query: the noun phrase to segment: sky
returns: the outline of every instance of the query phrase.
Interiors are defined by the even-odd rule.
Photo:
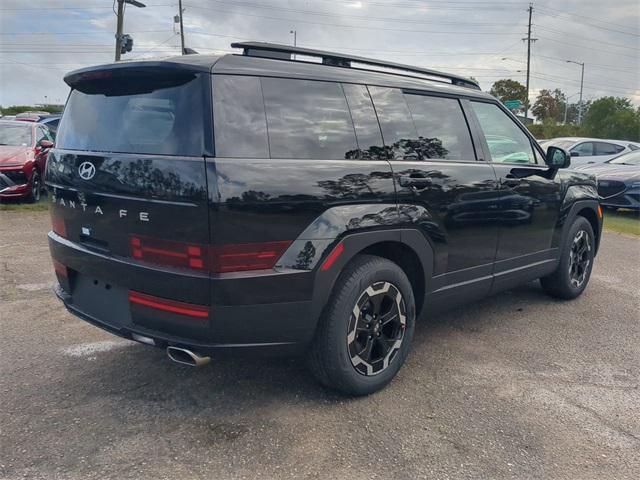
[[[489,90],[494,81],[507,77],[525,83],[527,22],[529,2],[514,0],[493,1],[471,0],[270,0],[183,0],[186,46],[202,53],[231,53],[230,42],[250,40],[292,44],[295,29],[298,46],[322,49],[432,68],[478,79],[483,90]],[[573,102],[579,98],[581,66],[571,62],[585,63],[584,98],[588,100],[604,96],[626,97],[640,107],[640,0],[542,0],[533,2],[532,37],[538,39],[532,44],[530,97],[532,104],[540,90],[560,88]],[[116,18],[111,0],[0,0],[0,105],[64,103],[69,91],[62,78],[66,72],[85,66],[112,62],[114,57]],[[123,31],[134,38],[134,50],[122,57],[128,59],[179,54],[180,39],[174,17],[178,12],[178,0],[144,0],[146,8],[126,7]]]

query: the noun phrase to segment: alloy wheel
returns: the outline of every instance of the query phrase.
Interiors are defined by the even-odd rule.
[[[368,287],[360,296],[355,305],[351,315],[347,337],[348,350],[353,367],[361,374],[367,376],[377,375],[386,369],[394,359],[399,351],[403,341],[406,325],[406,311],[404,299],[399,289],[389,282],[378,282]]]
[[[585,281],[590,264],[591,240],[589,234],[584,230],[579,230],[574,237],[570,250],[569,267],[569,275],[572,286],[576,288],[580,288]]]

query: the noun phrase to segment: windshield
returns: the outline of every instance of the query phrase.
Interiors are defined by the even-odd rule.
[[[613,159],[608,162],[610,164],[618,164],[629,165],[640,166],[640,151],[634,151],[620,156]]]
[[[16,125],[6,124],[0,124],[0,145],[11,146],[30,146],[32,143],[32,136],[31,127],[17,123]]]
[[[61,149],[129,153],[192,156],[203,155],[203,99],[201,83],[195,75],[175,77],[157,76],[131,77],[101,82],[89,82],[72,91],[57,133],[57,147]]]

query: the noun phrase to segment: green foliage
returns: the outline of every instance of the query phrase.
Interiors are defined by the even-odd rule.
[[[540,92],[533,106],[532,111],[536,118],[543,121],[548,120],[554,120],[561,123],[564,119],[564,113],[566,102],[566,97],[562,91],[558,89],[552,91],[544,89],[540,91]]]
[[[17,105],[5,107],[0,107],[0,111],[2,111],[2,115],[16,115],[16,114],[28,111],[46,111],[52,113],[61,113],[64,107],[63,105],[45,104],[47,105]]]
[[[611,138],[634,141],[640,141],[640,109],[634,108],[629,100],[625,98],[609,97],[604,97],[596,100],[592,103],[584,116],[583,126],[587,135],[600,138]]]
[[[511,79],[501,79],[494,83],[489,93],[503,102],[507,100],[520,100],[524,106],[526,99],[526,88],[523,84]]]
[[[536,139],[548,139],[560,137],[564,137],[585,136],[584,129],[578,125],[566,124],[568,125],[553,123],[555,122],[545,122],[538,124],[531,124],[526,126]]]

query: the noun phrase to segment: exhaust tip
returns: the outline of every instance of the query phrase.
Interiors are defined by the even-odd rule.
[[[173,346],[169,346],[166,350],[168,357],[173,361],[177,363],[183,364],[195,367],[200,367],[205,365],[210,362],[210,356],[201,356],[197,354],[190,350]]]

